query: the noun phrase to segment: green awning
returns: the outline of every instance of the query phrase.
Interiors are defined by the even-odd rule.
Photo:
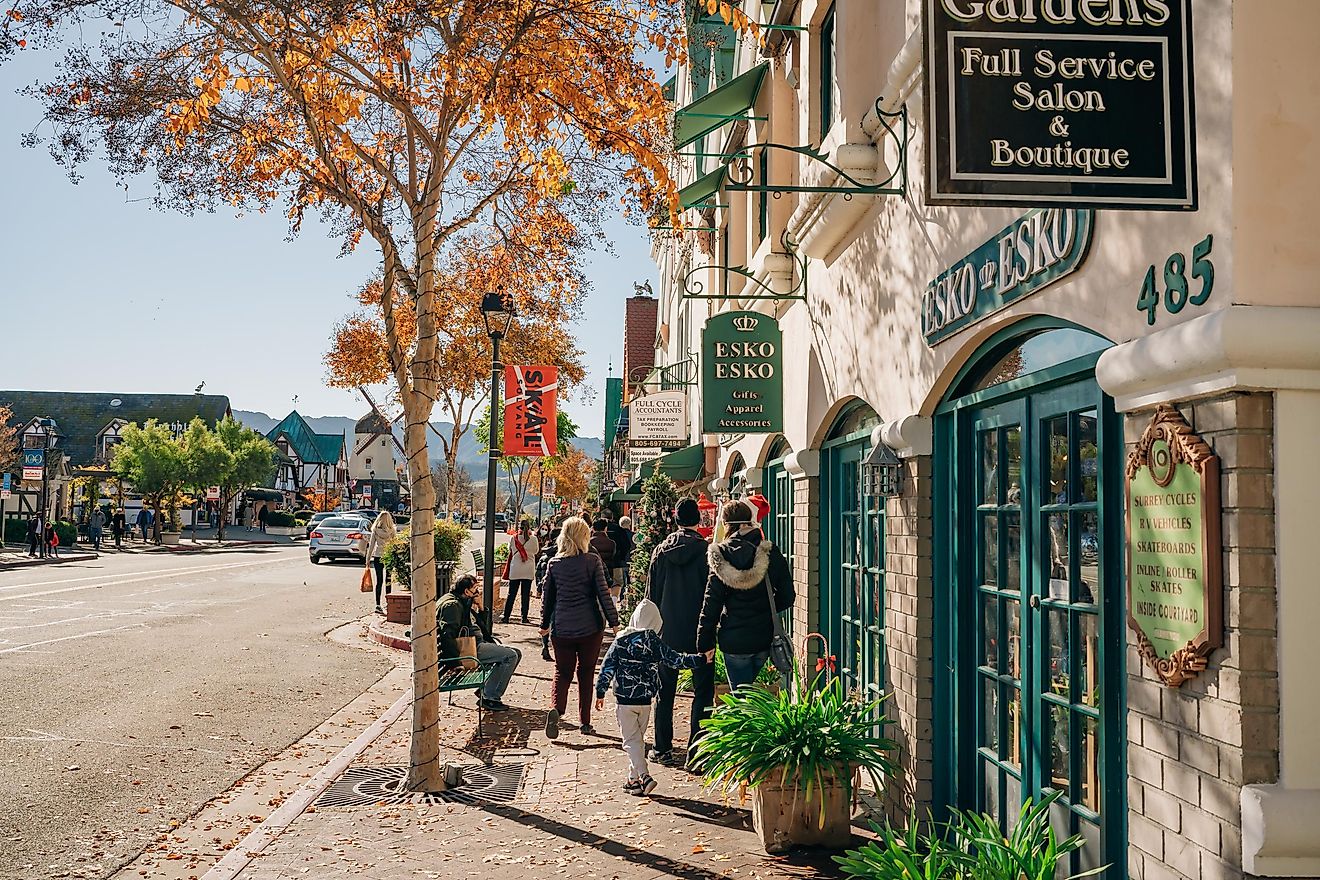
[[[631,493],[625,489],[616,489],[610,493],[606,498],[606,502],[611,504],[616,503],[641,501],[641,495]]]
[[[723,186],[727,175],[727,166],[722,164],[715,170],[704,175],[679,191],[680,206],[684,209],[700,206],[708,202]]]
[[[676,97],[676,75],[670,77],[662,86],[662,96],[667,101],[673,102]]]
[[[705,466],[705,446],[698,444],[674,451],[652,461],[643,463],[639,468],[638,476],[628,488],[627,493],[641,495],[641,484],[658,470],[679,483],[687,483],[697,480],[702,476]]]
[[[674,133],[675,148],[679,149],[696,141],[730,121],[746,114],[754,105],[769,68],[769,62],[764,62],[751,70],[740,75],[675,112]]]

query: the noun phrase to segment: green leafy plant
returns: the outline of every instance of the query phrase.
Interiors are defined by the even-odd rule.
[[[459,562],[469,534],[466,527],[450,520],[438,520],[433,529],[435,558],[437,563],[449,562],[454,563]],[[389,569],[395,582],[406,588],[411,588],[411,552],[410,537],[408,533],[400,533],[386,544],[381,556],[382,563]]]
[[[277,527],[292,527],[299,524],[295,516],[289,513],[282,511],[270,511],[267,516],[267,525]]]
[[[762,668],[754,683],[769,688],[780,684],[780,676],[773,666],[767,662]],[[716,649],[714,680],[715,684],[728,684],[728,679],[723,652]],[[692,670],[685,669],[678,672],[676,687],[678,691],[686,693],[693,691],[693,683]]]
[[[494,556],[495,561],[497,564],[502,565],[509,558],[510,552],[510,544],[504,544],[496,545]]]
[[[878,838],[835,859],[847,876],[869,880],[1057,880],[1075,880],[1103,872],[1107,865],[1074,875],[1062,875],[1057,872],[1065,857],[1085,845],[1081,834],[1060,841],[1049,821],[1050,807],[1062,794],[1056,790],[1037,802],[1025,802],[1012,829],[1005,835],[995,817],[984,813],[953,810],[949,822],[927,834],[914,814],[909,817],[907,830],[898,831],[888,824],[883,827],[872,825]]]
[[[864,704],[849,697],[838,679],[819,687],[819,679],[810,687],[787,688],[775,693],[755,685],[725,695],[711,717],[701,723],[706,732],[696,746],[697,763],[706,784],[728,793],[744,785],[755,786],[775,776],[784,785],[802,791],[805,802],[818,801],[822,828],[825,820],[825,799],[820,793],[834,779],[850,785],[855,773],[866,773],[878,789],[894,767],[889,755],[897,745],[879,733],[887,719],[877,711],[881,701]]]
[[[673,513],[678,497],[676,485],[665,473],[657,472],[643,481],[642,496],[633,509],[634,529],[634,550],[630,559],[630,568],[627,594],[622,597],[621,613],[629,613],[645,594],[648,585],[649,565],[655,548],[676,529]]]

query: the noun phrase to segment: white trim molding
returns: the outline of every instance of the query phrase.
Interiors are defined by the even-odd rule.
[[[1320,390],[1320,308],[1233,305],[1106,350],[1097,362],[1096,377],[1102,389],[1114,399],[1117,410],[1124,412],[1236,390]]]
[[[930,456],[933,452],[933,419],[918,415],[910,415],[903,418],[885,423],[878,428],[879,435],[878,439],[895,451],[899,458],[908,458],[920,456]]]
[[[819,476],[820,460],[820,452],[816,450],[803,450],[790,453],[785,459],[784,464],[785,469],[793,479],[813,478]]]

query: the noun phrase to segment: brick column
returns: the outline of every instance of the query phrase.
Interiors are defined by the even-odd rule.
[[[792,539],[794,584],[797,593],[793,613],[794,651],[800,651],[805,635],[819,631],[820,587],[820,511],[819,452],[808,450],[790,454],[785,461],[785,468],[792,479],[793,504]],[[799,663],[812,670],[819,654],[819,642],[811,645],[811,654],[799,657]]]
[[[1223,512],[1224,646],[1210,654],[1208,670],[1176,689],[1164,687],[1139,656],[1129,627],[1127,645],[1129,872],[1131,877],[1242,878],[1241,794],[1244,785],[1277,781],[1279,769],[1279,687],[1277,670],[1273,432],[1273,397],[1265,393],[1233,393],[1178,406],[1181,412],[1220,458]],[[1129,449],[1150,421],[1150,410],[1128,413],[1125,428]]]

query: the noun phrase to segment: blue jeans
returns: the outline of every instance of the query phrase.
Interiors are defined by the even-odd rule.
[[[723,653],[729,685],[731,690],[753,683],[769,658],[769,652],[765,651],[752,654],[737,654]]]
[[[492,662],[496,664],[491,670],[484,686],[481,696],[488,700],[501,700],[504,693],[521,659],[521,654],[519,649],[480,640],[477,645],[477,659],[482,662]]]

